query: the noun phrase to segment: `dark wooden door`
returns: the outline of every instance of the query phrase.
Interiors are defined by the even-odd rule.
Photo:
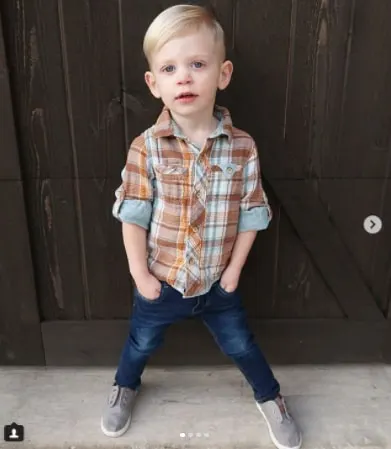
[[[253,329],[272,362],[292,363],[390,361],[391,188],[390,184],[391,152],[391,29],[388,22],[391,6],[388,0],[291,0],[215,0],[210,2],[226,31],[228,54],[235,67],[231,86],[217,100],[230,108],[236,126],[246,129],[257,140],[265,185],[275,216],[269,230],[259,233],[242,276],[240,287]],[[15,161],[20,157],[21,179],[26,199],[19,206],[27,218],[23,230],[15,228],[11,233],[26,234],[31,250],[31,265],[25,273],[21,264],[15,274],[23,280],[34,274],[35,284],[29,290],[38,311],[44,349],[36,345],[37,362],[52,364],[93,364],[116,363],[132,309],[132,287],[121,239],[120,226],[111,215],[111,207],[130,140],[155,121],[162,106],[149,93],[142,77],[146,66],[142,53],[143,34],[151,20],[163,9],[179,1],[112,0],[77,1],[3,0],[1,5],[19,151],[12,143]],[[206,331],[191,321],[174,327],[168,339],[167,348],[155,357],[156,363],[223,363]],[[376,235],[366,233],[363,227],[364,218],[375,213],[382,219],[383,229]],[[0,178],[18,172],[18,162],[14,168],[1,169],[9,158],[1,154]],[[14,298],[8,289],[0,302],[9,314]],[[5,193],[7,205],[15,214],[16,206]],[[2,360],[13,363],[6,353],[0,352]],[[26,360],[20,348],[17,360]]]
[[[26,219],[26,204],[20,167],[18,149],[14,120],[2,28],[2,18],[0,13],[0,135],[1,139],[0,148],[0,362],[12,364],[29,363],[44,364],[43,346],[31,254],[29,237]]]

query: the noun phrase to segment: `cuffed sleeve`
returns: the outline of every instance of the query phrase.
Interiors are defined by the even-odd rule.
[[[238,232],[243,232],[251,230],[262,230],[267,229],[272,218],[273,214],[266,194],[262,185],[261,175],[259,159],[257,149],[254,142],[251,154],[244,168],[244,178],[243,193],[240,205],[240,212],[238,228]]]
[[[152,214],[153,188],[152,182],[153,174],[146,148],[144,137],[141,135],[133,141],[128,152],[126,164],[121,173],[122,183],[115,192],[116,200],[112,209],[113,216],[121,222],[136,224],[146,229],[150,228],[149,227]]]
[[[270,221],[269,208],[265,206],[260,206],[247,211],[241,211],[239,219],[239,232],[243,232],[251,230],[263,230],[268,228]]]
[[[122,201],[115,201],[113,208],[113,216],[122,222],[127,223],[136,224],[148,230],[149,228],[152,212],[152,204],[144,200],[126,200],[126,199]]]

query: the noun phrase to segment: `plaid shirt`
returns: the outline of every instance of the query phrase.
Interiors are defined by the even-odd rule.
[[[253,139],[247,133],[234,127],[228,110],[216,105],[214,113],[220,124],[207,140],[203,148],[198,147],[183,135],[168,110],[164,108],[155,125],[148,129],[133,141],[129,150],[125,167],[122,172],[122,184],[115,192],[116,199],[112,215],[122,222],[138,224],[147,230],[147,259],[149,271],[159,279],[165,281],[187,298],[201,295],[209,291],[213,283],[218,280],[229,261],[237,233],[245,231],[266,229],[272,217],[272,211],[262,186],[257,149]]]

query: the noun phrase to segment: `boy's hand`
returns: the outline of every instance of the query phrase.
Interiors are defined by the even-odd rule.
[[[241,270],[231,265],[228,265],[222,274],[220,281],[221,286],[225,291],[229,293],[235,291],[238,286]]]
[[[134,279],[136,284],[137,289],[141,295],[150,300],[156,299],[160,296],[161,288],[161,284],[159,280],[155,276],[150,273],[147,273]]]

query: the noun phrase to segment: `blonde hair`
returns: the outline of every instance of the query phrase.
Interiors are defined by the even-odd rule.
[[[210,11],[203,7],[195,5],[180,4],[167,8],[156,17],[150,25],[144,37],[143,48],[144,54],[150,66],[153,54],[157,51],[169,41],[174,38],[184,35],[191,30],[198,31],[202,26],[206,26],[213,34],[216,43],[220,44],[221,48],[221,57],[225,60],[225,38],[223,29],[219,23]]]

